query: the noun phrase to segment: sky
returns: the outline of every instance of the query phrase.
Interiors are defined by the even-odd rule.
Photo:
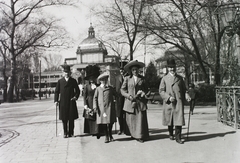
[[[62,19],[62,25],[67,28],[65,29],[69,32],[70,36],[74,41],[74,45],[70,48],[66,50],[61,50],[59,53],[63,56],[63,60],[65,58],[76,57],[76,51],[78,46],[81,42],[84,39],[88,37],[88,28],[90,27],[90,23],[91,23],[95,30],[96,38],[97,36],[97,27],[94,23],[96,22],[96,17],[92,14],[91,9],[93,6],[102,5],[108,5],[108,0],[79,0],[78,7],[58,7],[52,8],[47,12],[49,12],[57,17]],[[143,48],[135,55],[134,59],[144,62],[144,48]],[[151,54],[145,53],[147,54],[145,59],[146,63],[150,63],[150,59],[155,59],[159,57],[158,55],[154,56]],[[109,54],[107,55],[115,55],[113,54],[107,53]]]

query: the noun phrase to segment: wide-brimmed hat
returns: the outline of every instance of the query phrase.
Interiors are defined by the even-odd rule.
[[[71,70],[70,71],[70,66],[68,65],[63,65],[62,68],[63,66],[63,71],[66,72],[70,72]]]
[[[100,75],[99,76],[97,79],[99,80],[109,77],[109,73],[107,72],[105,72]]]
[[[167,67],[175,67],[176,65],[176,63],[174,59],[171,58],[167,60]]]
[[[190,87],[194,88],[194,84],[193,83],[189,83],[189,87]]]
[[[145,64],[142,62],[137,61],[139,60],[133,60],[129,62],[129,63],[124,66],[124,70],[126,71],[130,71],[130,69],[132,66],[136,66],[140,68],[145,67]]]
[[[84,78],[86,80],[88,80],[92,78],[97,78],[100,74],[100,68],[96,65],[88,65],[88,67],[87,65],[85,69],[86,75]]]

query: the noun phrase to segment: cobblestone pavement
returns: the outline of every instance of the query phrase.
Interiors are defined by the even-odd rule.
[[[240,162],[240,133],[232,128],[221,124],[216,119],[216,107],[196,107],[194,115],[191,116],[191,124],[188,140],[186,137],[187,127],[183,126],[183,137],[186,142],[182,145],[178,144],[174,141],[169,141],[168,134],[166,127],[161,125],[162,106],[155,104],[149,104],[148,117],[150,137],[148,141],[140,143],[124,135],[117,135],[118,125],[113,126],[114,137],[117,141],[105,144],[103,136],[99,139],[83,133],[82,102],[82,98],[78,99],[79,119],[75,121],[75,137],[64,139],[62,133],[62,123],[58,121],[57,136],[56,133],[56,111],[52,97],[50,99],[38,100],[32,100],[14,104],[4,103],[0,105],[0,163],[64,163],[121,163],[130,163],[134,162],[141,163],[181,163],[185,162],[192,163],[200,162],[219,163],[236,163]],[[188,114],[185,114],[186,124],[188,121]],[[186,113],[190,109],[186,106]]]

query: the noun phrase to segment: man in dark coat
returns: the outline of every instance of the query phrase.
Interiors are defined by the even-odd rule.
[[[78,99],[80,92],[78,85],[76,80],[69,76],[71,75],[70,66],[66,65],[63,66],[64,70],[62,71],[64,71],[63,78],[59,79],[55,90],[55,94],[54,101],[56,105],[59,105],[59,119],[62,120],[64,133],[64,138],[71,137],[74,135],[74,120],[78,118],[78,112],[76,102],[77,98]],[[59,94],[60,96],[60,101],[59,98]]]
[[[167,62],[167,66],[168,74],[163,77],[160,84],[159,88],[159,92],[161,96],[163,99],[163,124],[164,126],[168,126],[169,136],[170,140],[174,140],[173,133],[173,126],[175,126],[175,132],[176,142],[180,144],[183,144],[183,140],[182,142],[181,137],[182,126],[185,125],[184,112],[184,101],[186,96],[189,102],[190,98],[188,94],[185,96],[186,91],[186,87],[182,77],[176,73],[176,64],[174,59],[168,59]]]
[[[120,91],[122,84],[124,80],[124,69],[122,68],[120,68],[120,75],[116,76],[116,80],[115,78],[116,84],[116,92],[118,96],[117,95],[116,102],[116,116],[118,117],[118,121],[119,123],[120,129],[118,133],[118,135],[121,135],[124,131],[125,118],[125,114],[123,110],[123,109],[125,98],[123,95],[122,97],[121,90]]]

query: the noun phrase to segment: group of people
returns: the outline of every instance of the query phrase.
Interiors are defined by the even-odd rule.
[[[117,117],[120,128],[118,134],[125,134],[131,136],[132,139],[136,139],[138,142],[142,143],[149,138],[149,132],[147,114],[148,105],[147,107],[149,92],[145,80],[146,80],[139,72],[140,68],[144,67],[145,64],[136,60],[133,60],[126,64],[123,69],[120,69],[120,75],[115,78],[115,87],[111,86],[108,81],[109,75],[107,72],[100,74],[99,70],[91,66],[86,68],[86,75],[85,80],[89,81],[84,86],[83,92],[84,106],[84,110],[83,114],[84,120],[84,133],[88,133],[99,138],[105,135],[105,143],[115,141],[112,135],[112,125],[117,122]],[[195,104],[193,98],[191,99],[190,95],[196,94],[188,92],[182,77],[176,73],[176,64],[174,59],[169,59],[167,62],[167,68],[168,72],[162,79],[159,88],[159,92],[163,100],[163,114],[162,123],[164,126],[168,126],[169,136],[170,140],[176,140],[176,143],[183,144],[181,137],[182,127],[185,123],[184,114],[184,103],[185,99],[191,103],[192,112]],[[60,112],[59,119],[63,121],[64,138],[71,137],[74,135],[74,120],[78,118],[78,115],[76,103],[80,93],[76,80],[70,77],[70,67],[66,65],[64,68],[64,77],[58,81],[56,88],[54,101],[59,107]],[[175,126],[175,136],[173,132]],[[124,75],[126,73],[129,75]]]

